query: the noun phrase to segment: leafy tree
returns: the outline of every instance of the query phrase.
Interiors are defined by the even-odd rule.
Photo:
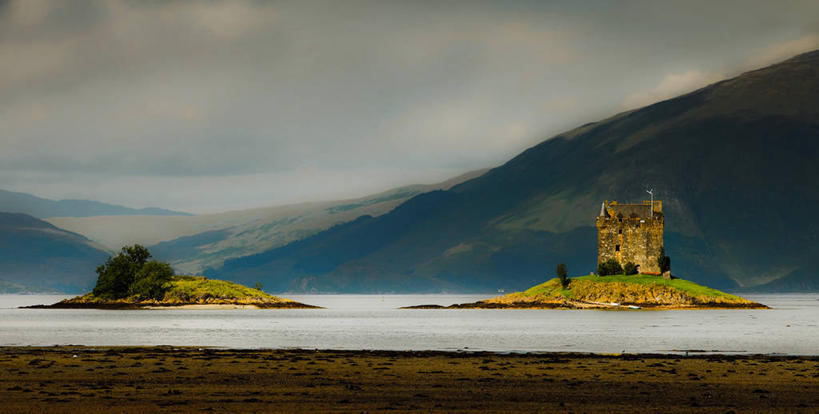
[[[253,289],[259,290],[262,291],[263,289],[263,284],[259,282],[255,282]]]
[[[630,261],[623,266],[623,271],[625,275],[633,275],[638,273],[638,270],[637,265]]]
[[[163,263],[156,261],[151,261],[144,264],[136,274],[133,282],[129,288],[129,296],[136,296],[140,299],[147,299],[162,300],[168,288],[167,283],[170,282],[174,274],[173,270],[167,263]]]
[[[670,257],[665,254],[664,247],[661,247],[659,253],[657,260],[658,266],[661,273],[668,271],[670,271],[671,261]]]
[[[565,290],[569,285],[569,283],[567,267],[564,263],[561,263],[557,265],[556,270],[556,274],[560,280],[562,286]]]
[[[159,294],[155,286],[163,284],[174,274],[169,265],[155,261],[147,262],[151,257],[150,252],[143,246],[137,244],[123,247],[118,255],[108,258],[105,263],[97,268],[98,279],[93,291],[93,295],[106,299],[121,299],[133,294],[131,290],[138,292],[140,296],[145,295],[152,298]],[[138,286],[134,287],[135,283],[139,282]]]
[[[126,246],[122,248],[122,253],[126,254],[131,261],[139,266],[142,266],[146,264],[148,259],[151,258],[151,254],[146,248],[138,244],[131,246]]]
[[[617,260],[612,258],[604,262],[598,264],[598,269],[597,274],[600,276],[616,275],[623,274],[623,269]]]

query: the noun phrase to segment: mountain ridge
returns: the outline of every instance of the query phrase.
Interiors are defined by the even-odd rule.
[[[89,289],[96,280],[95,268],[108,257],[108,253],[99,246],[81,235],[61,229],[37,218],[21,213],[0,213],[0,278],[16,291],[69,291],[74,292]]]
[[[105,215],[190,215],[192,214],[154,207],[150,207],[138,209],[90,200],[70,199],[54,200],[35,196],[27,193],[15,192],[0,189],[0,211],[6,212],[27,214],[39,218],[64,217],[89,217]]]
[[[641,201],[647,188],[654,187],[666,210],[666,246],[675,269],[695,281],[724,289],[761,285],[804,267],[804,262],[819,253],[816,242],[817,224],[805,219],[819,203],[819,167],[815,162],[819,153],[819,52],[810,52],[765,68],[750,71],[680,96],[584,125],[547,139],[479,177],[440,191],[418,195],[381,217],[358,220],[348,227],[332,228],[311,238],[259,255],[229,260],[216,272],[228,279],[257,278],[266,285],[285,290],[343,292],[425,292],[458,289],[491,291],[497,288],[523,288],[543,279],[557,262],[565,262],[580,272],[596,268],[594,218],[602,200]],[[355,251],[347,245],[391,231],[399,232],[378,248]],[[306,265],[317,257],[335,258],[317,267]],[[785,187],[802,189],[798,194],[789,194]]]

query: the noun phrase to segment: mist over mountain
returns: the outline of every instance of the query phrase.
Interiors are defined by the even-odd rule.
[[[95,268],[106,260],[109,254],[100,247],[81,235],[63,230],[29,215],[16,213],[0,213],[0,290],[8,292],[35,291],[49,290],[53,291],[80,292],[90,289],[96,281]]]
[[[261,282],[270,290],[345,292],[410,292],[481,291],[524,288],[549,277],[558,262],[567,262],[571,274],[584,274],[596,269],[596,233],[593,220],[603,200],[638,201],[646,198],[645,189],[654,188],[657,199],[664,200],[666,250],[672,258],[672,271],[682,277],[721,288],[759,286],[777,279],[797,279],[813,286],[819,276],[809,262],[819,255],[819,222],[812,219],[819,199],[819,53],[815,51],[674,98],[574,129],[542,142],[488,173],[447,190],[430,192],[413,197],[390,212],[377,217],[364,216],[296,242],[250,256],[229,260],[211,272],[224,278],[245,283]]]
[[[53,200],[34,196],[29,194],[0,190],[0,211],[27,214],[40,218],[57,217],[86,217],[112,215],[190,215],[189,213],[179,212],[153,207],[138,209],[117,205],[88,200],[71,199],[59,200]]]
[[[196,274],[210,267],[219,267],[227,259],[261,252],[299,240],[339,224],[351,221],[362,215],[377,216],[388,212],[413,196],[429,191],[448,188],[486,172],[486,170],[475,170],[439,183],[408,185],[357,198],[283,205],[192,216],[151,216],[143,215],[51,218],[46,221],[61,228],[79,233],[115,251],[124,245],[138,243],[148,246],[155,256],[161,260],[170,262],[178,272]]]

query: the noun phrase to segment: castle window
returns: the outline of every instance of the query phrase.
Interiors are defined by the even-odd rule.
[[[615,251],[619,252],[620,250],[620,245],[616,245],[615,247]]]

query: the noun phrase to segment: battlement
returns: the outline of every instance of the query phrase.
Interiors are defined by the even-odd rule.
[[[657,215],[661,216],[663,212],[662,207],[662,201],[658,200],[654,201],[643,201],[637,204],[633,204],[619,203],[615,200],[610,201],[606,200],[601,207],[599,217],[615,218],[620,219],[628,218],[633,219],[640,219],[651,218]]]

